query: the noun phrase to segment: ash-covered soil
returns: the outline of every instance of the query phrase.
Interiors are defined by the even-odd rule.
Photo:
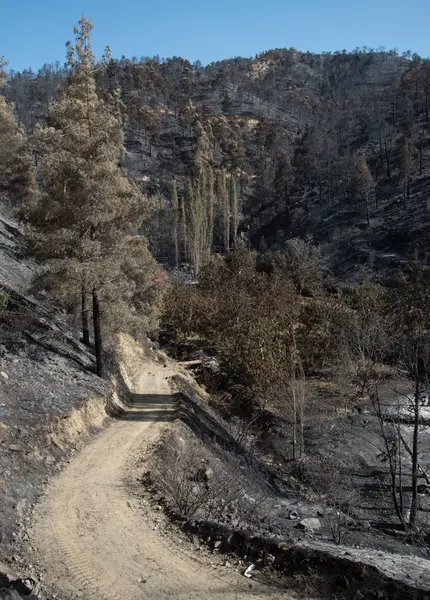
[[[284,421],[277,417],[266,429],[266,437],[243,431],[237,422],[224,421],[189,378],[180,377],[177,416],[155,448],[155,459],[138,473],[142,491],[155,507],[161,507],[194,540],[196,552],[221,554],[215,561],[223,569],[243,569],[253,561],[258,568],[255,577],[271,579],[282,589],[298,588],[306,597],[359,598],[414,598],[430,598],[426,534],[429,498],[423,493],[420,497],[419,517],[424,529],[420,540],[412,539],[396,529],[386,481],[387,467],[381,461],[376,421],[367,407],[311,421],[305,430],[306,454],[298,467],[290,462],[291,452]],[[38,555],[28,534],[31,509],[53,475],[93,429],[101,428],[106,418],[106,385],[93,375],[93,355],[79,342],[79,336],[61,313],[56,312],[44,299],[32,296],[28,289],[36,267],[20,256],[20,232],[15,222],[8,217],[0,217],[0,287],[8,293],[7,311],[0,324],[0,561],[0,573],[13,573],[0,576],[0,598],[29,597],[42,586],[44,573],[26,563],[26,555]],[[425,470],[430,449],[423,440],[421,459]],[[409,424],[402,424],[407,438]],[[335,502],[345,507],[340,512]]]
[[[388,464],[382,460],[383,445],[379,431],[379,422],[372,412],[372,407],[368,406],[361,414],[350,414],[342,418],[332,419],[308,429],[307,433],[308,455],[305,462],[305,479],[309,482],[312,472],[321,465],[320,469],[327,479],[325,485],[330,485],[347,498],[351,514],[366,525],[368,531],[357,537],[351,532],[351,540],[363,546],[404,554],[430,557],[430,518],[430,489],[423,475],[419,477],[418,523],[423,536],[419,542],[401,529],[393,507]],[[420,464],[427,474],[430,468],[430,437],[424,431],[420,441]],[[403,456],[404,474],[403,490],[406,503],[410,500],[411,485],[410,476],[410,460]],[[411,444],[412,426],[402,423],[401,428],[403,437]]]
[[[51,474],[57,471],[61,462],[77,446],[90,428],[101,426],[106,416],[104,409],[107,385],[93,374],[94,364],[92,353],[79,342],[79,335],[61,314],[43,298],[35,298],[29,291],[36,266],[21,256],[21,234],[16,222],[6,214],[6,209],[0,205],[0,290],[8,296],[6,311],[0,318],[0,559],[7,563],[0,568],[0,572],[28,574],[36,580],[38,575],[30,571],[23,556],[28,547],[29,512]],[[8,599],[21,592],[25,597],[37,583],[6,585],[6,578],[0,581],[0,587]]]
[[[178,417],[156,446],[152,463],[142,477],[142,482],[153,503],[164,508],[173,521],[216,551],[233,552],[254,562],[276,564],[285,577],[285,561],[290,561],[289,586],[307,592],[333,598],[430,598],[430,583],[427,539],[410,536],[396,528],[387,480],[387,467],[381,461],[377,422],[366,406],[316,421],[305,430],[306,454],[300,464],[294,464],[281,419],[277,419],[264,440],[243,437],[235,425],[222,419],[219,414],[208,406],[208,400],[187,380],[177,382],[182,391]],[[420,497],[419,519],[426,529],[427,495]],[[303,562],[309,566],[309,577],[305,577],[296,553],[302,553]],[[369,569],[370,589],[360,580],[363,570]]]

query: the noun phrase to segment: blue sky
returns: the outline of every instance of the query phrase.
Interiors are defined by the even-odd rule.
[[[111,46],[114,57],[126,56],[159,55],[163,57],[182,56],[192,61],[199,59],[204,63],[235,56],[253,56],[258,52],[272,48],[293,46],[300,50],[318,52],[345,48],[350,50],[358,46],[397,48],[401,51],[409,49],[423,56],[430,56],[430,0],[342,0],[199,0],[71,0],[0,0],[3,27],[0,42],[0,53],[9,59],[11,68],[18,70],[30,66],[36,70],[45,63],[59,61],[64,63],[66,41],[72,37],[73,26],[83,12],[94,22],[94,47],[99,56],[107,43]]]

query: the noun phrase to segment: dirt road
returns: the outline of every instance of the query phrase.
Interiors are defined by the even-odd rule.
[[[180,545],[154,531],[151,522],[146,522],[139,508],[139,503],[130,492],[127,480],[127,465],[131,455],[141,451],[156,438],[172,407],[172,400],[169,379],[173,373],[159,364],[150,363],[134,382],[135,402],[123,419],[113,424],[76,455],[50,487],[45,498],[36,509],[33,531],[34,543],[38,549],[38,563],[46,569],[48,583],[61,599],[79,598],[85,600],[138,600],[193,599],[206,600],[220,598],[231,600],[257,599],[274,600],[282,595],[249,581],[239,574],[225,569],[225,575],[204,562],[183,551]]]

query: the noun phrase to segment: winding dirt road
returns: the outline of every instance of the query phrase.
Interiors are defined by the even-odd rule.
[[[38,562],[46,570],[48,587],[56,591],[59,598],[90,600],[140,600],[193,599],[206,600],[218,598],[229,600],[275,600],[282,595],[253,582],[250,589],[249,581],[239,574],[230,572],[221,573],[203,561],[195,559],[182,549],[180,545],[154,531],[151,522],[146,522],[137,500],[130,491],[127,479],[127,465],[131,456],[143,451],[157,436],[172,407],[170,377],[173,373],[159,364],[149,362],[144,372],[136,378],[133,385],[136,402],[123,419],[113,424],[76,455],[49,488],[46,496],[35,510],[33,532],[34,543],[38,549]]]

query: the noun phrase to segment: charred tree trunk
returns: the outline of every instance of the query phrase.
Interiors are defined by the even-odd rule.
[[[100,310],[100,306],[98,294],[96,289],[93,289],[92,295],[93,305],[93,314],[94,334],[94,338],[96,361],[96,373],[99,377],[103,377],[104,366],[103,363],[103,355],[102,336],[101,331]]]
[[[390,145],[387,141],[386,136],[384,139],[384,144],[385,154],[387,166],[387,176],[390,181],[391,179],[391,142]]]
[[[425,104],[424,108],[425,120],[427,123],[429,119],[429,86],[430,80],[428,79],[426,80],[425,95]]]
[[[399,468],[398,466],[399,474],[398,478],[399,482],[399,508],[402,515],[404,515],[404,505],[403,482],[403,477],[402,458],[402,454],[401,449],[402,445],[400,442],[402,439],[401,430],[401,426],[398,418],[396,430],[397,434],[398,458],[397,457]]]
[[[378,127],[379,147],[379,155],[381,166],[382,168],[384,165],[384,157],[382,140],[382,136],[379,123],[378,122]]]
[[[366,195],[366,215],[367,227],[370,227],[370,190]]]
[[[412,490],[412,494],[409,525],[413,528],[416,524],[418,497],[418,448],[419,426],[419,415],[420,411],[419,407],[420,397],[420,385],[419,380],[418,365],[416,360],[415,371],[415,383],[414,406],[414,427],[412,449],[412,471],[411,476]]]
[[[90,348],[90,340],[89,329],[88,316],[87,297],[85,288],[83,285],[81,295],[81,310],[82,326],[83,344]]]
[[[373,397],[372,401],[376,414],[380,430],[381,437],[384,445],[385,455],[388,461],[389,468],[391,496],[396,514],[404,529],[406,526],[403,510],[403,491],[401,487],[402,481],[400,477],[400,491],[399,489],[398,480],[398,472],[399,468],[398,461],[398,447],[393,448],[393,446],[390,435],[386,430],[385,419],[382,411],[378,389]],[[399,491],[399,498],[397,494],[398,489]],[[398,445],[401,440],[397,440]]]
[[[421,132],[419,150],[419,161],[420,177],[423,173],[423,169],[424,149],[424,143],[425,125],[425,121],[423,120],[422,128]]]
[[[292,451],[292,457],[293,461],[296,461],[297,457],[297,409],[296,402],[295,391],[293,388],[293,424]]]

